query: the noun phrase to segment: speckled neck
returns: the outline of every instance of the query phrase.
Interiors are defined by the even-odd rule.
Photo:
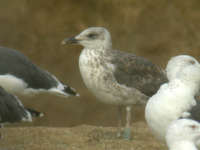
[[[108,57],[112,56],[113,51],[112,48],[113,47],[107,47],[109,46],[105,47],[100,47],[96,49],[84,48],[83,51],[92,53],[93,55],[97,54],[95,55],[105,56],[103,57]]]

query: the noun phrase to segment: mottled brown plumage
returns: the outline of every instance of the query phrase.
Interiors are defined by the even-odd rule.
[[[92,93],[101,101],[107,104],[113,105],[119,107],[119,115],[118,136],[122,135],[120,134],[121,119],[121,107],[126,107],[127,111],[126,126],[127,131],[125,136],[129,140],[130,114],[130,106],[137,104],[145,104],[149,98],[151,96],[155,93],[162,83],[167,82],[165,71],[149,62],[149,61],[141,57],[131,54],[115,50],[112,49],[112,45],[111,38],[109,33],[106,29],[99,27],[93,27],[83,31],[79,35],[74,38],[68,38],[62,41],[63,44],[72,43],[78,43],[85,47],[84,48],[79,58],[79,66],[81,74],[85,84]]]
[[[154,95],[162,83],[168,82],[168,81],[164,70],[153,64],[149,61],[141,57],[136,55],[123,52],[114,50],[112,50],[113,56],[113,60],[112,58],[111,63],[116,65],[117,66],[114,72],[113,73],[117,82],[120,84],[123,84],[127,86],[127,87],[131,87],[136,89],[140,91],[144,94],[148,96],[150,96]]]

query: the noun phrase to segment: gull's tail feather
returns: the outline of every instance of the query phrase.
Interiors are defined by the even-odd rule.
[[[26,110],[30,113],[32,117],[43,117],[43,114],[35,110],[28,108],[25,107]]]
[[[79,95],[75,90],[75,89],[71,87],[64,84],[63,83],[64,88],[63,92],[64,92],[70,95],[79,96]]]

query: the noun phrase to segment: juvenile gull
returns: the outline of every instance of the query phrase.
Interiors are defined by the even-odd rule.
[[[197,122],[193,120],[185,119],[179,119],[181,120],[176,120],[170,123],[168,127],[167,128],[167,132],[166,141],[169,148],[169,150],[198,150],[195,144],[199,139],[200,141],[200,124]]]
[[[32,116],[35,117],[40,117],[44,115],[34,110],[27,108],[24,107],[20,101],[16,96],[12,94],[7,92],[0,86],[0,126],[1,126],[7,123],[11,123],[23,121],[27,121],[31,122],[32,120]]]
[[[70,95],[79,95],[72,88],[62,83],[47,71],[37,66],[30,61],[25,55],[18,51],[13,49],[2,47],[0,47],[0,84],[5,90],[15,94],[18,95],[31,95],[36,94],[42,92],[44,92],[64,97],[68,97]]]
[[[169,123],[180,118],[189,118],[200,122],[200,100],[196,101],[195,96],[199,95],[200,83],[200,66],[198,62],[192,57],[188,56],[178,56],[171,59],[168,64],[174,67],[170,61],[182,63],[181,68],[176,71],[175,75],[173,80],[172,77],[170,82],[162,85],[155,95],[150,98],[146,106],[145,113],[145,117],[148,125],[151,131],[156,138],[160,141],[164,143],[166,134],[167,127]],[[169,66],[166,67],[170,70]]]
[[[168,81],[165,74],[165,71],[158,67],[154,65],[149,61],[139,56],[112,49],[112,45],[111,38],[109,32],[105,28],[99,27],[92,27],[85,30],[75,37],[73,38],[67,38],[62,41],[62,44],[78,43],[84,47],[79,58],[79,66],[82,77],[84,82],[88,88],[96,97],[96,98],[105,103],[118,107],[119,116],[118,121],[118,136],[121,137],[121,119],[122,107],[126,107],[127,112],[125,132],[125,139],[129,139],[130,125],[131,113],[130,115],[131,106],[135,104],[145,104],[149,98],[151,96],[156,92],[160,85]]]

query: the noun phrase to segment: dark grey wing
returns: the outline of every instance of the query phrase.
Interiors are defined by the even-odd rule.
[[[0,123],[4,123],[11,122],[9,123],[18,122],[22,120],[22,119],[31,121],[30,115],[29,113],[23,106],[16,96],[12,95],[13,94],[7,93],[1,86],[0,89]]]
[[[154,95],[162,84],[168,82],[168,80],[166,76],[165,71],[144,58],[141,57],[136,55],[131,55],[127,53],[123,52],[118,52],[113,51],[113,53],[114,59],[110,62],[115,65],[115,69],[114,74],[116,81],[120,84],[126,85],[127,87],[131,87],[136,89],[140,91],[144,94],[148,96],[150,96]]]
[[[30,87],[36,89],[42,89],[40,88],[47,89],[57,86],[58,82],[55,79],[51,74],[35,65],[23,54],[18,51],[9,48],[1,47],[0,48],[0,74],[3,75],[8,74],[16,76],[16,77],[24,80],[28,85],[28,87]]]

